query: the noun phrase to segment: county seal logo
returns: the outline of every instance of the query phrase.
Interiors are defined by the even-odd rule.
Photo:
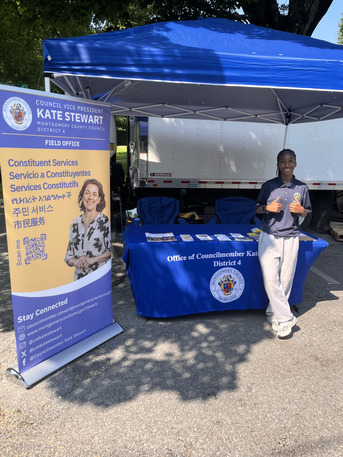
[[[12,128],[19,131],[25,130],[31,125],[32,119],[32,112],[30,107],[26,101],[18,97],[11,97],[4,102],[3,109],[3,116],[7,124]]]
[[[227,303],[235,300],[239,298],[242,294],[244,290],[245,284],[244,278],[242,274],[237,270],[233,268],[222,268],[215,273],[212,277],[210,281],[210,289],[213,297],[223,303]]]

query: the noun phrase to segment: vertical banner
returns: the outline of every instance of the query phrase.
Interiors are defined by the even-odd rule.
[[[26,90],[10,90],[0,85],[0,153],[13,307],[19,373],[21,374],[113,324],[111,274],[110,185],[109,163],[110,135],[110,109],[108,105],[58,95]]]

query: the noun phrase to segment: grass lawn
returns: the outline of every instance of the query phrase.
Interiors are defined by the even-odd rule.
[[[127,146],[125,145],[123,146],[117,146],[116,159],[116,161],[122,164],[125,174],[127,174]]]

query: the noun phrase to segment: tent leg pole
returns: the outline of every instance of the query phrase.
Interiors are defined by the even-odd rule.
[[[283,144],[283,149],[287,148],[286,147],[287,141],[288,131],[288,127],[289,127],[287,123],[285,126],[285,130]]]
[[[47,77],[44,78],[45,84],[45,91],[47,92],[51,92],[50,85],[50,79]]]

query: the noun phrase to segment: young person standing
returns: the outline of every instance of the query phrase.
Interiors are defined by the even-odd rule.
[[[305,218],[311,209],[308,187],[304,183],[296,179],[293,173],[296,166],[296,154],[291,149],[284,149],[277,155],[277,166],[278,176],[265,182],[262,186],[256,202],[256,213],[262,215],[261,230],[258,249],[258,254],[262,272],[265,290],[269,299],[269,304],[266,310],[267,319],[272,325],[273,330],[277,332],[278,337],[285,337],[289,335],[297,321],[296,317],[292,314],[288,300],[290,295],[297,262],[299,245],[299,217]]]

